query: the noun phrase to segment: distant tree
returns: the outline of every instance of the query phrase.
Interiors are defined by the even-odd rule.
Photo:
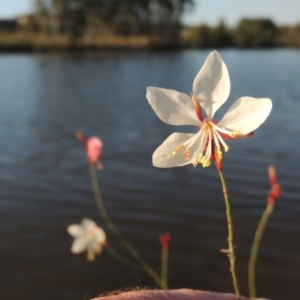
[[[228,47],[233,45],[233,40],[231,32],[227,29],[223,20],[221,20],[217,26],[217,27],[211,29],[211,43],[213,47],[219,48]]]
[[[36,13],[32,18],[32,27],[34,31],[39,31],[44,33],[48,33],[49,31],[49,16],[47,7],[45,1],[41,0],[34,0],[33,3]]]
[[[187,7],[193,5],[193,0],[114,0],[89,0],[88,5],[105,23],[117,27],[120,33],[136,32],[137,33],[145,33],[150,28],[162,26],[165,27],[175,27],[179,25],[182,14]]]
[[[47,15],[57,19],[60,26],[60,30],[68,33],[74,38],[82,36],[88,27],[94,26],[99,26],[102,24],[112,27],[120,34],[143,33],[149,33],[155,28],[178,28],[180,24],[180,19],[182,14],[187,7],[192,5],[194,0],[37,0],[36,11],[41,11],[40,6],[47,12]]]
[[[232,36],[228,29],[226,27],[223,21],[220,21],[219,25],[215,27],[210,27],[206,25],[201,25],[191,28],[189,36],[187,43],[193,47],[206,48],[210,48],[214,47],[216,48],[232,46],[233,45]]]
[[[265,19],[257,19],[253,20],[247,19],[242,19],[237,27],[235,31],[235,42],[238,47],[248,48],[273,47],[277,45],[277,40],[279,31],[275,24],[271,20]]]
[[[188,45],[192,46],[193,47],[205,48],[212,47],[212,36],[211,32],[212,30],[209,26],[205,25],[200,25],[190,29],[190,33],[187,40]]]

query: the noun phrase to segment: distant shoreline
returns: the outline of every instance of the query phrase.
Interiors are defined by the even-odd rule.
[[[299,47],[293,46],[282,46],[260,47],[248,47],[226,46],[197,47],[176,43],[151,43],[151,41],[144,43],[140,42],[134,43],[130,39],[122,38],[122,43],[115,43],[84,44],[79,42],[75,43],[40,43],[35,41],[23,43],[17,42],[19,43],[1,43],[0,39],[0,53],[17,53],[21,52],[34,53],[45,53],[70,52],[74,52],[89,51],[93,52],[118,51],[147,51],[158,50],[165,51],[163,50],[174,51],[188,49],[197,49],[201,50],[212,49],[228,49],[251,50],[278,49],[299,49]]]
[[[167,38],[155,38],[147,36],[120,36],[114,35],[99,37],[92,39],[83,38],[75,41],[73,41],[66,36],[50,36],[38,34],[6,33],[0,35],[0,52],[54,52],[77,51],[101,51],[112,50],[116,51],[121,50],[141,50],[164,49],[179,49],[183,46]]]
[[[238,27],[234,29],[227,28],[222,22],[216,27],[210,27],[206,25],[179,28],[173,31],[163,30],[163,28],[150,34],[120,34],[112,32],[107,32],[103,34],[93,34],[87,33],[81,36],[72,39],[69,33],[54,34],[42,32],[35,32],[27,30],[0,30],[0,53],[7,52],[59,52],[82,51],[113,51],[154,50],[207,49],[253,49],[300,48],[300,25],[292,27],[283,27],[277,28],[271,21],[262,19],[254,20],[245,19],[240,22]]]

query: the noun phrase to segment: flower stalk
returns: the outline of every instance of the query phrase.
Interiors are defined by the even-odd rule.
[[[273,211],[275,202],[281,193],[281,188],[277,180],[276,171],[274,166],[270,166],[268,170],[269,178],[271,187],[269,193],[267,197],[267,205],[265,210],[262,216],[256,231],[255,234],[253,244],[251,250],[249,262],[248,267],[248,277],[249,295],[250,299],[256,299],[255,271],[258,252],[262,236],[269,218]]]
[[[170,235],[169,233],[165,233],[159,237],[159,240],[162,247],[161,266],[161,273],[162,287],[164,284],[165,288],[163,289],[167,290],[168,288],[168,257],[169,249]]]
[[[117,260],[126,265],[130,267],[132,267],[136,269],[142,269],[142,267],[138,264],[126,258],[115,250],[114,248],[108,245],[106,245],[105,250],[113,257]]]
[[[222,186],[223,192],[226,208],[226,212],[228,231],[228,249],[222,249],[221,252],[226,253],[228,254],[230,265],[230,270],[232,277],[233,285],[235,292],[237,300],[241,300],[241,297],[238,284],[238,280],[236,272],[235,261],[234,237],[233,223],[232,219],[231,210],[231,205],[229,196],[226,181],[223,172],[216,164],[217,169],[219,174]]]
[[[132,256],[156,283],[164,289],[167,289],[167,283],[163,280],[161,278],[145,259],[144,260],[137,251],[131,244],[128,240],[123,237],[109,216],[104,205],[100,189],[98,182],[96,169],[94,165],[89,164],[89,168],[92,186],[96,201],[99,212],[108,227],[114,235],[121,243],[127,250]]]
[[[255,271],[258,252],[259,247],[262,236],[266,225],[273,210],[274,206],[275,205],[269,204],[268,204],[263,214],[256,231],[251,251],[248,267],[248,279],[249,293],[250,299],[255,299],[256,297],[255,275]]]

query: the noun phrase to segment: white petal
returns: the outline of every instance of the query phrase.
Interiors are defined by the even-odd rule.
[[[75,224],[68,226],[67,229],[68,233],[73,237],[77,237],[82,236],[85,234],[85,230],[83,229],[81,225]]]
[[[92,220],[88,218],[84,218],[83,220],[82,218],[82,226],[85,231],[87,231],[95,227],[97,227],[97,224]]]
[[[173,125],[193,125],[200,126],[200,121],[197,117],[191,98],[187,95],[176,91],[167,89],[152,87],[148,87],[146,96],[151,106],[161,120],[166,123]]]
[[[94,238],[98,243],[103,244],[105,243],[106,239],[106,235],[104,231],[103,232],[102,228],[98,227],[96,232]]]
[[[193,85],[193,93],[199,101],[201,106],[205,111],[208,118],[212,118],[214,114],[217,110],[227,99],[229,95],[230,91],[230,81],[228,71],[226,66],[218,52],[212,51],[205,61],[204,64],[195,78]]]
[[[182,149],[181,151],[174,155],[172,153],[177,147],[185,143],[189,142],[194,138],[199,138],[200,134],[198,132],[196,137],[194,134],[178,133],[174,133],[168,137],[155,151],[153,155],[153,165],[162,168],[166,168],[186,165],[192,163],[195,156],[195,152],[199,145],[198,143],[194,143],[191,150],[191,159],[186,161],[184,153],[185,149]]]
[[[74,240],[72,245],[71,252],[75,254],[80,253],[86,250],[87,248],[87,241],[85,237],[79,237]]]
[[[258,99],[250,97],[242,97],[237,100],[229,109],[225,115],[222,119],[216,126],[222,127],[228,130],[241,132],[243,134],[247,134],[251,132],[257,128],[265,121],[269,114],[272,108],[272,102],[269,98],[264,98]]]

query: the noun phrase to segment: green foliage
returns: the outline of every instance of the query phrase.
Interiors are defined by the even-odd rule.
[[[82,40],[92,44],[99,37],[104,37],[108,35],[117,36],[126,36],[133,35],[148,39],[148,45],[154,45],[174,46],[183,45],[188,47],[211,48],[233,47],[246,48],[257,48],[286,46],[300,47],[300,24],[293,26],[284,26],[278,27],[269,19],[242,19],[236,28],[228,28],[222,21],[216,26],[199,25],[182,29],[180,22],[183,12],[193,7],[195,0],[34,0],[35,12],[27,16],[27,24],[17,28],[19,30],[57,37],[61,36],[68,37],[71,41]]]
[[[119,34],[132,34],[149,33],[153,27],[162,26],[171,28],[179,25],[180,18],[185,8],[193,4],[193,0],[35,0],[37,14],[44,16],[44,19],[48,19],[49,24],[54,17],[59,21],[61,32],[67,33],[73,38],[77,38],[83,35],[91,27],[97,28],[104,25],[114,29]]]
[[[266,19],[258,19],[254,20],[246,19],[242,19],[239,24],[235,31],[234,37],[235,43],[238,47],[247,48],[275,47],[276,46],[278,35],[278,29],[274,23],[270,20]]]
[[[211,27],[204,25],[197,26],[190,29],[186,43],[191,46],[195,47],[206,48],[239,47],[240,48],[252,48],[275,47],[280,45],[280,31],[272,21],[264,19],[258,19],[252,20],[248,19],[244,19],[239,22],[237,27],[233,29],[228,29],[222,21],[215,27]]]
[[[233,45],[231,33],[229,31],[222,20],[217,27],[211,27],[204,25],[197,26],[192,28],[187,42],[190,45],[194,47],[207,48],[213,48],[211,47],[217,48],[228,47]]]

